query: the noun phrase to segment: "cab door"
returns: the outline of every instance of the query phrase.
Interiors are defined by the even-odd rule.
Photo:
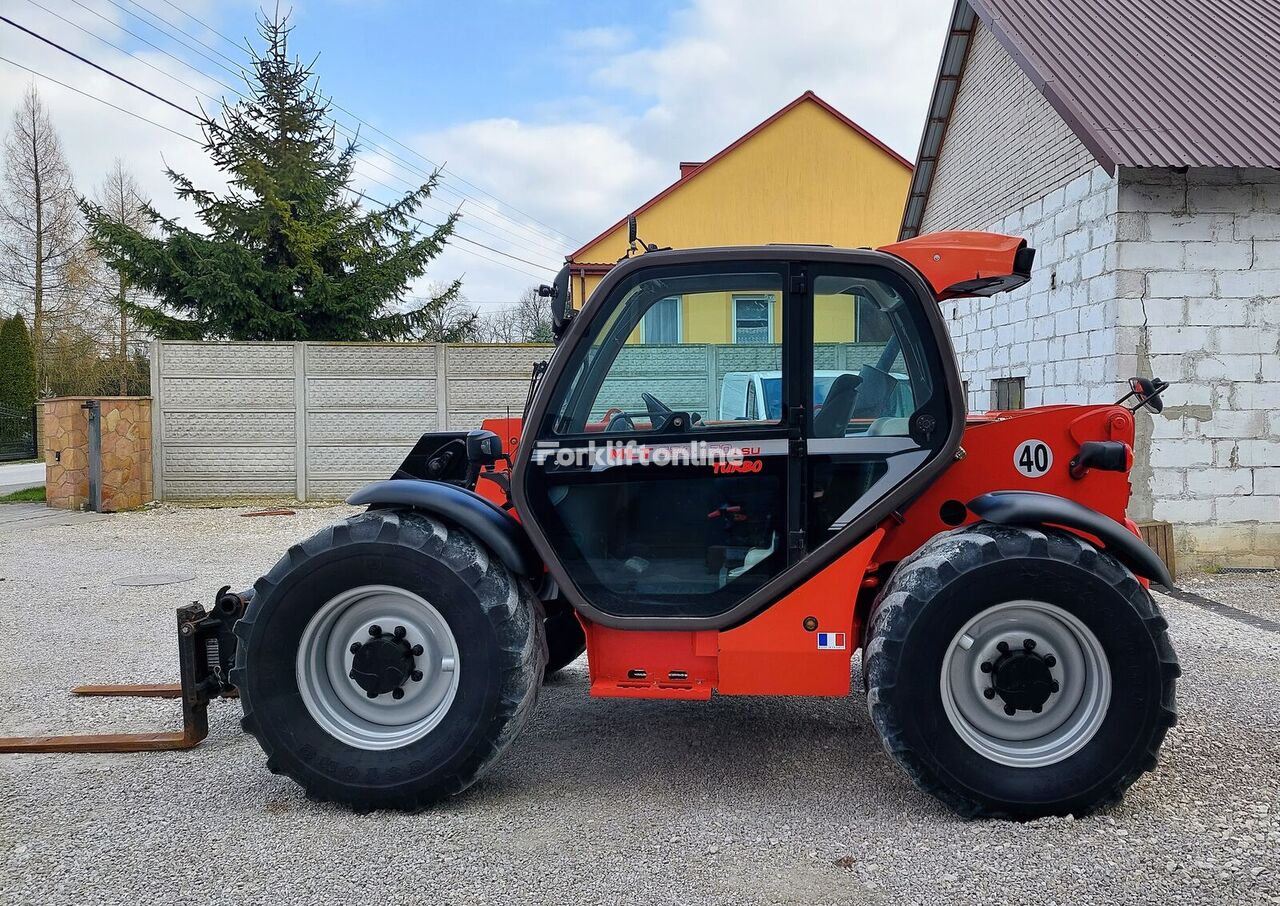
[[[787,565],[790,429],[782,407],[726,406],[737,388],[767,383],[782,401],[782,377],[788,366],[788,264],[782,260],[645,267],[613,288],[607,309],[581,315],[592,319],[559,370],[545,412],[531,429],[535,444],[523,475],[530,513],[562,568],[559,579],[592,607],[616,619],[710,619],[727,612],[779,575]]]
[[[812,414],[806,425],[803,533],[807,552],[817,550],[845,534],[886,499],[900,495],[900,488],[949,445],[952,423],[963,420],[962,400],[948,395],[948,371],[954,371],[953,356],[937,342],[934,328],[937,305],[932,299],[922,299],[907,279],[889,268],[863,264],[816,263],[810,270],[804,369],[812,376],[805,386],[805,405]]]

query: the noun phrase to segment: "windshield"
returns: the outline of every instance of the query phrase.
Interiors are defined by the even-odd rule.
[[[762,378],[762,385],[766,409],[766,417],[773,420],[779,420],[781,416],[781,377],[777,378]],[[836,376],[816,376],[814,380],[814,405],[822,405]]]

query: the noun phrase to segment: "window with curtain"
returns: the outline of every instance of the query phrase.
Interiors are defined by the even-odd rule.
[[[768,344],[772,342],[773,333],[772,326],[772,298],[768,296],[735,296],[733,300],[734,316],[734,344]]]
[[[642,341],[651,344],[677,344],[681,342],[681,300],[677,295],[656,301],[644,316],[642,323]]]

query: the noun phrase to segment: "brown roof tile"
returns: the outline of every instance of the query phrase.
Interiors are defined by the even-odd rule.
[[[958,0],[974,10],[1107,170],[1118,166],[1280,166],[1280,2],[1276,0]]]

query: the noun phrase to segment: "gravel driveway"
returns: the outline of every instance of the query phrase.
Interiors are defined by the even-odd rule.
[[[879,748],[861,697],[839,700],[715,698],[710,704],[591,700],[582,661],[546,687],[530,727],[486,780],[446,806],[418,815],[352,813],[308,802],[291,782],[268,773],[255,743],[238,732],[236,702],[213,704],[210,738],[194,751],[158,754],[0,756],[0,903],[300,902],[461,903],[1039,903],[1280,903],[1280,633],[1193,602],[1161,598],[1183,666],[1179,725],[1169,733],[1159,770],[1143,778],[1117,809],[1082,821],[962,822],[909,784]],[[243,518],[240,510],[161,509],[0,537],[0,734],[177,728],[176,703],[144,700],[73,700],[65,690],[79,681],[155,682],[176,679],[172,610],[225,584],[248,585],[289,544],[345,513],[346,509],[302,509],[296,516]],[[1276,575],[1209,577],[1186,583],[1197,595],[1225,603],[1232,599],[1278,621]],[[112,579],[142,573],[188,574],[195,580],[152,588],[117,588]]]

